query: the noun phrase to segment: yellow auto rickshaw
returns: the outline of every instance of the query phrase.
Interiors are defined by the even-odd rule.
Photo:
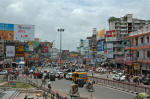
[[[87,73],[85,72],[73,72],[72,77],[72,79],[77,85],[79,80],[83,80],[84,84],[87,82],[88,78]]]

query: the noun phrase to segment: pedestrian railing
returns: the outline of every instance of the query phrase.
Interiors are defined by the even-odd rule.
[[[150,95],[150,87],[140,85],[132,83],[117,81],[111,80],[103,78],[96,77],[88,76],[88,79],[93,81],[98,84],[101,84],[102,85],[111,87],[117,89],[129,92],[132,92],[135,93],[133,92],[137,93],[141,92],[145,92]]]

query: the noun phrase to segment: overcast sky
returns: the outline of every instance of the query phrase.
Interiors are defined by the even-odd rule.
[[[146,19],[150,19],[150,15],[149,11],[150,7],[150,0],[0,0],[0,22],[4,23],[23,24],[28,24],[35,25],[35,37],[36,37],[40,38],[43,42],[45,40],[50,41],[54,41],[55,39],[55,45],[58,49],[59,47],[59,35],[61,35],[57,32],[57,28],[64,28],[65,30],[63,33],[63,40],[62,45],[63,43],[63,49],[77,50],[76,49],[76,47],[79,46],[80,39],[84,39],[88,36],[92,36],[92,28],[103,29],[103,28],[108,29],[108,23],[107,21],[110,16],[120,17],[125,15],[126,14],[133,14],[133,17],[137,18]]]

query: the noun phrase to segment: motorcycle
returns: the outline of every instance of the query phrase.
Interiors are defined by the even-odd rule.
[[[95,90],[92,83],[90,84],[89,82],[86,86],[86,88],[88,91],[89,92],[94,92]]]

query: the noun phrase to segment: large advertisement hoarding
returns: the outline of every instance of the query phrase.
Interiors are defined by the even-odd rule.
[[[6,46],[6,57],[14,57],[15,55],[15,46]]]
[[[104,52],[104,41],[98,41],[97,44],[97,54],[103,54]]]
[[[16,54],[15,52],[16,56],[21,56],[19,57],[24,56],[24,46],[16,46]]]
[[[107,43],[107,58],[113,58],[113,43]]]
[[[0,40],[13,40],[14,38],[14,26],[15,25],[11,24],[0,23]]]
[[[105,30],[103,29],[99,31],[98,31],[96,36],[97,40],[99,40],[104,39],[105,35]]]
[[[34,39],[34,31],[35,33],[34,29],[34,25],[27,25],[15,24],[14,27],[14,40],[25,41],[33,41]]]
[[[114,30],[109,30],[111,31],[106,31],[106,41],[116,41],[116,31]]]

